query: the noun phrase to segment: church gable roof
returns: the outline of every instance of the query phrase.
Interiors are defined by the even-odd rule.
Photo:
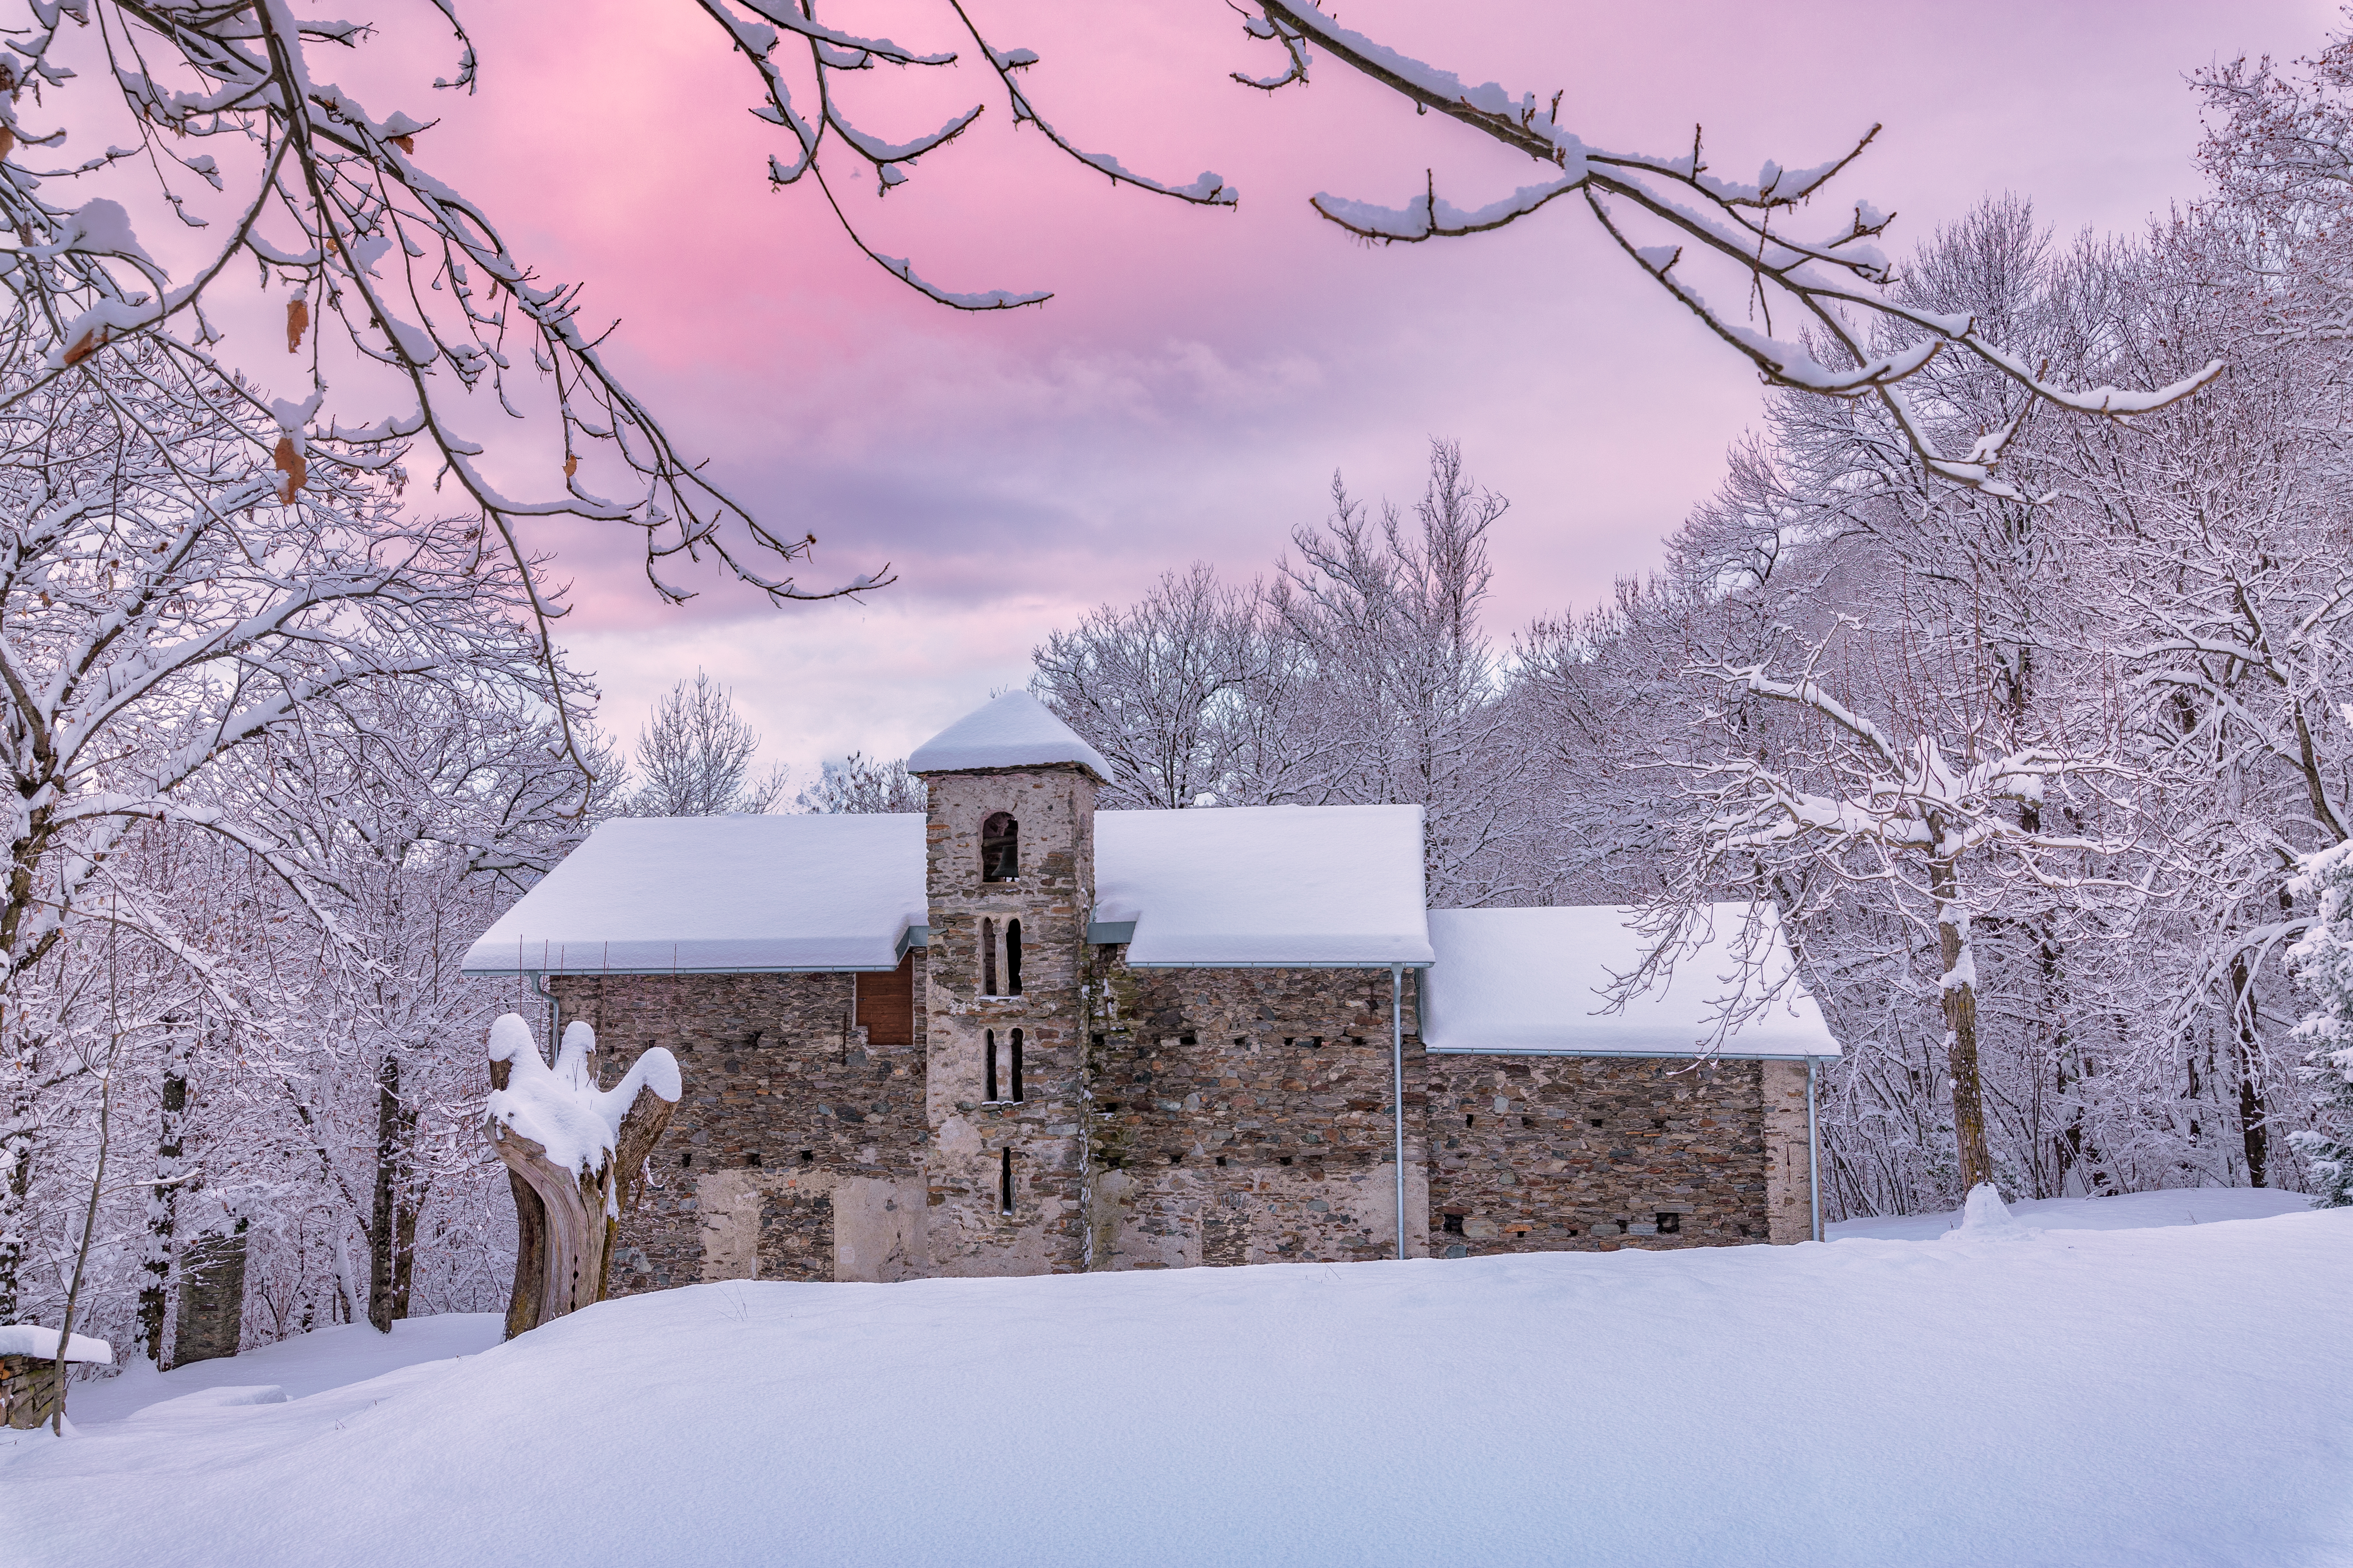
[[[1076,763],[1092,773],[1099,782],[1107,782],[1111,770],[1104,758],[1028,691],[1015,690],[999,697],[953,723],[916,749],[907,759],[908,771],[914,774]]]
[[[1134,922],[1126,961],[1138,967],[1277,966],[1351,967],[1428,964],[1432,957],[1426,920],[1421,807],[1404,805],[1099,812],[1095,816],[1098,922]]]
[[[891,969],[925,923],[925,816],[912,814],[769,816],[609,820],[473,944],[461,965],[466,973],[736,973]],[[1096,813],[1097,921],[1127,926],[1128,962],[1145,967],[1239,965],[1346,967],[1427,964],[1431,955],[1424,915],[1420,808],[1409,805]]]
[[[617,818],[606,822],[472,945],[460,966],[465,973],[738,973],[892,969],[901,958],[901,938],[927,921],[924,900],[925,818],[917,815],[843,815]]]

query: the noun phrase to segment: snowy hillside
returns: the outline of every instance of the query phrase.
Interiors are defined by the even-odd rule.
[[[1843,1240],[1832,1245],[865,1285],[718,1284],[605,1303],[500,1347],[281,1402],[235,1405],[218,1389],[115,1421],[90,1393],[79,1436],[8,1434],[0,1476],[14,1563],[559,1565],[1317,1563],[1939,1565],[2316,1565],[2353,1561],[2353,1351],[2339,1310],[2353,1294],[2353,1209],[2133,1230],[2031,1228],[1936,1241]],[[311,1380],[332,1349],[317,1337],[235,1363]],[[472,1318],[406,1333],[458,1344],[490,1326]],[[396,1344],[337,1330],[354,1356]]]

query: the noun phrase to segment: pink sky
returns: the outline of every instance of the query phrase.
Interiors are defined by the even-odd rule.
[[[855,255],[811,187],[771,195],[762,174],[782,134],[750,119],[753,79],[692,6],[580,0],[565,7],[474,5],[485,91],[454,110],[419,151],[503,218],[512,246],[550,277],[589,279],[587,313],[624,319],[613,357],[689,448],[786,528],[820,535],[815,582],[893,563],[901,584],[866,602],[775,610],[718,581],[689,609],[662,607],[638,576],[629,539],[572,523],[546,534],[575,587],[565,643],[602,680],[607,727],[631,736],[654,694],[699,665],[719,675],[801,775],[854,746],[892,756],[1028,670],[1028,649],[1092,604],[1130,600],[1159,573],[1206,558],[1238,578],[1267,571],[1293,525],[1318,521],[1335,467],[1359,492],[1412,498],[1430,435],[1459,437],[1473,472],[1514,502],[1495,537],[1497,634],[1536,614],[1590,604],[1618,574],[1645,569],[1760,406],[1754,376],[1611,251],[1567,203],[1499,235],[1378,250],[1356,245],[1307,210],[1316,190],[1401,205],[1430,168],[1458,205],[1475,206],[1531,179],[1531,165],[1327,66],[1309,89],[1266,98],[1227,81],[1226,70],[1274,68],[1222,1],[1082,6],[981,2],[973,8],[997,47],[1037,48],[1031,97],[1077,143],[1174,182],[1213,167],[1242,191],[1238,211],[1207,211],[1106,185],[1008,125],[990,76],[965,66],[853,83],[864,129],[902,140],[979,100],[982,121],[884,202],[835,162],[871,241],[950,289],[1053,288],[1044,308],[967,317],[925,302]],[[2307,53],[2337,18],[2327,4],[1721,4],[1612,7],[1550,0],[1347,0],[1345,22],[1466,78],[1566,96],[1561,119],[1596,145],[1673,148],[1704,120],[1713,163],[1744,177],[1767,157],[1802,166],[1883,120],[1882,142],[1834,192],[1897,210],[1897,252],[1989,193],[2021,191],[2058,230],[2126,229],[2197,190],[2189,70],[2220,56]],[[924,47],[959,47],[944,5],[828,5],[827,20]]]

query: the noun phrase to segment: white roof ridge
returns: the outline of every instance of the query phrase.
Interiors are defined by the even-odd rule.
[[[1004,694],[951,724],[909,754],[906,765],[911,773],[942,773],[1074,763],[1087,770],[1100,782],[1108,783],[1111,768],[1103,757],[1032,694],[1018,689]]]

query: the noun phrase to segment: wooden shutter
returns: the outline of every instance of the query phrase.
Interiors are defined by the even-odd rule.
[[[867,1028],[869,1044],[882,1046],[910,1046],[913,1044],[913,953],[909,952],[896,971],[888,973],[859,973],[856,976],[858,1021]]]

